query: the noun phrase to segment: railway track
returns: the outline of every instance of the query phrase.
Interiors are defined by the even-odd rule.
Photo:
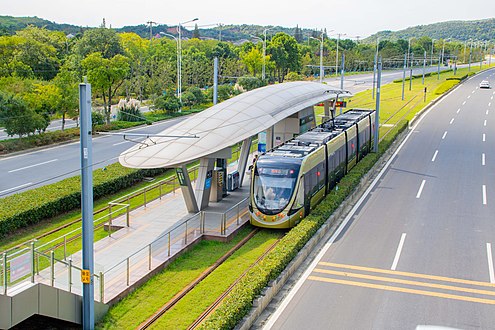
[[[249,241],[254,235],[260,231],[260,228],[255,228],[242,240],[220,258],[211,266],[207,269],[199,276],[160,308],[151,316],[137,327],[136,329],[147,329],[157,322],[162,316],[183,298],[197,285],[221,265],[233,254]],[[273,244],[246,270],[236,279],[222,295],[217,298],[214,303],[207,308],[187,329],[195,329],[204,319],[210,315],[221,302],[232,290],[235,285],[246,275],[249,270],[255,266],[274,248],[281,238],[281,237]]]

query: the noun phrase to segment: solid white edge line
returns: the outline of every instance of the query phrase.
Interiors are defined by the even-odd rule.
[[[487,254],[489,273],[490,283],[495,283],[495,278],[493,261],[491,245],[491,243],[487,243]]]
[[[271,329],[282,313],[293,298],[302,286],[308,277],[324,255],[325,254],[353,216],[354,214],[364,201],[389,167],[392,162],[408,140],[416,128],[429,113],[431,111],[445,99],[445,97],[431,107],[421,116],[419,118],[397,149],[365,192],[351,210],[332,236],[315,258],[311,264],[290,291],[284,298],[273,314],[269,318],[263,327],[263,330]],[[456,91],[462,85],[458,85],[455,89],[449,92],[446,96]]]
[[[121,142],[119,142],[112,145],[115,146],[130,142],[131,141],[123,141]]]
[[[436,150],[433,156],[431,161],[434,162],[437,156],[438,152],[438,150]]]
[[[0,194],[13,190],[25,187],[26,186],[28,186],[32,184],[32,182],[28,182],[28,183],[20,185],[15,187],[0,191]]]
[[[423,189],[426,182],[426,180],[422,180],[422,182],[416,196],[417,199],[419,199],[421,195]]]
[[[482,185],[482,201],[483,205],[487,205],[487,198],[486,189],[486,185]]]
[[[482,166],[485,166],[485,153],[482,153]]]
[[[446,138],[444,137],[446,137],[448,132],[446,131],[445,131],[442,137],[442,140]]]
[[[38,166],[50,163],[57,161],[59,160],[57,159],[51,159],[53,160],[46,161],[44,162],[31,165],[16,169],[8,171],[8,173],[11,173],[27,169]]]
[[[400,241],[394,258],[392,266],[391,265],[391,270],[396,270],[396,269],[400,256],[403,246],[406,237],[406,233],[402,233]]]

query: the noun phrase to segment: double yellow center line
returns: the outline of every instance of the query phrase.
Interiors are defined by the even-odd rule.
[[[320,262],[319,266],[331,267],[341,269],[339,270],[335,270],[316,268],[312,271],[316,273],[339,276],[346,279],[339,279],[312,275],[307,278],[316,281],[369,288],[390,291],[421,295],[472,302],[495,305],[495,300],[471,296],[432,291],[387,285],[391,283],[419,287],[453,291],[486,296],[495,296],[495,284],[484,282],[460,279],[431,275],[405,272],[343,264]],[[346,271],[342,269],[352,270],[371,273],[375,273],[406,277],[461,284],[472,286],[491,288],[493,290],[485,290],[477,288],[464,287],[428,282],[417,281],[391,277],[387,277]],[[387,282],[387,284],[379,284],[348,280],[352,278],[379,282]]]

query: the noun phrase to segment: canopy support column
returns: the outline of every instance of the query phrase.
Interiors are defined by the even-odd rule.
[[[186,206],[187,210],[191,213],[195,213],[199,212],[199,211],[191,181],[189,175],[186,165],[182,165],[182,166],[176,169],[177,175]]]
[[[252,137],[250,137],[242,141],[242,143],[241,150],[238,162],[238,171],[240,176],[239,179],[239,187],[242,187],[242,185],[247,166],[247,164],[250,152],[250,149],[252,141]]]
[[[208,206],[209,202],[210,192],[212,181],[213,170],[215,162],[215,158],[201,158],[198,170],[198,175],[196,183],[195,191],[196,199],[199,209],[202,210]]]

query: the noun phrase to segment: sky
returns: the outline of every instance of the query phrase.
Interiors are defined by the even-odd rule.
[[[315,29],[327,29],[328,33],[345,33],[348,38],[364,38],[382,30],[399,30],[412,26],[452,20],[473,20],[495,17],[495,0],[472,0],[468,2],[459,0],[442,1],[436,0],[414,0],[400,3],[396,0],[364,0],[344,1],[328,0],[324,1],[316,0],[295,1],[285,0],[220,0],[216,1],[194,0],[185,1],[157,0],[78,0],[0,0],[0,15],[17,16],[35,16],[59,23],[67,23],[75,25],[92,27],[99,26],[104,17],[108,26],[117,27],[144,24],[149,20],[162,24],[173,25],[196,18],[198,26],[210,27],[215,24],[252,24],[268,26],[299,27]]]

